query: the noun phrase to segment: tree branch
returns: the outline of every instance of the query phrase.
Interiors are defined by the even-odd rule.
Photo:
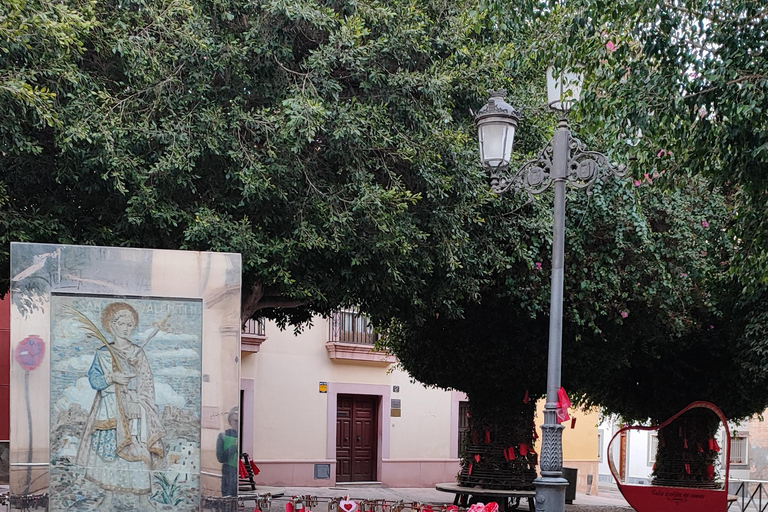
[[[258,310],[270,308],[293,308],[300,307],[307,304],[307,301],[303,300],[297,300],[280,297],[273,297],[266,300],[261,301],[256,309]]]
[[[263,285],[259,283],[255,283],[251,289],[251,293],[247,296],[243,297],[241,304],[241,323],[244,325],[259,308],[258,306],[264,294],[264,290]]]
[[[308,301],[288,298],[278,295],[266,295],[264,285],[257,283],[252,286],[250,294],[242,299],[241,308],[241,321],[243,325],[259,310],[270,308],[294,308],[306,305]]]
[[[693,97],[706,94],[710,92],[714,91],[722,87],[735,84],[746,81],[754,80],[767,79],[768,75],[758,74],[750,74],[752,75],[747,75],[728,81],[721,85],[711,87],[703,90],[683,96],[683,99],[687,99]]]

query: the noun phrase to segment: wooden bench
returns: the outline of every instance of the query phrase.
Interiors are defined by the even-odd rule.
[[[529,510],[534,511],[535,507],[534,499],[536,491],[514,490],[487,489],[476,487],[464,487],[454,483],[443,483],[435,485],[437,490],[455,494],[454,505],[465,507],[480,502],[485,503],[494,501],[498,503],[501,512],[517,509],[520,505],[520,501],[524,499],[528,500]]]

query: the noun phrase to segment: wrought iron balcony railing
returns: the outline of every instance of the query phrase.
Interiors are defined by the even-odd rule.
[[[261,344],[266,340],[265,327],[265,323],[264,319],[252,319],[247,321],[242,330],[241,337],[241,351],[255,353],[259,352]]]
[[[265,322],[263,318],[255,319],[251,319],[247,321],[242,331],[242,334],[246,335],[261,336],[265,336]]]
[[[329,331],[329,342],[348,343],[366,345],[374,345],[378,339],[378,335],[374,331],[367,316],[359,312],[350,310],[336,312],[331,315]]]

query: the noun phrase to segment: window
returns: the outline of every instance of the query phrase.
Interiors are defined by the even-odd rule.
[[[735,435],[731,438],[730,459],[730,463],[734,465],[748,465],[748,438],[743,435]]]
[[[464,452],[466,445],[466,441],[467,433],[470,429],[469,422],[469,416],[468,401],[460,401],[458,411],[458,451],[459,457]]]
[[[602,430],[598,430],[597,439],[598,461],[601,462],[603,461],[604,431]]]
[[[362,361],[366,363],[386,366],[397,362],[396,357],[384,348],[375,348],[380,336],[374,329],[369,317],[355,309],[345,309],[331,313],[328,324],[329,328],[328,338],[325,344],[329,359],[335,360]]]
[[[242,332],[244,334],[259,336],[265,336],[265,321],[263,317],[258,319],[250,319],[246,322]]]
[[[249,319],[243,327],[241,334],[241,351],[255,353],[259,352],[261,344],[266,340],[265,329],[265,321],[262,317],[258,319]]]
[[[658,434],[649,434],[648,455],[648,464],[653,465],[656,461],[656,455],[658,448]]]
[[[330,341],[335,342],[372,345],[377,341],[377,334],[375,334],[367,316],[355,310],[343,310],[331,314],[330,331]]]

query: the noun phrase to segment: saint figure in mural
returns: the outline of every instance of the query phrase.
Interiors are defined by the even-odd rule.
[[[103,346],[98,349],[88,372],[88,379],[96,394],[78,447],[77,464],[86,468],[85,478],[107,491],[99,506],[99,510],[112,510],[114,493],[128,493],[140,496],[141,501],[148,506],[151,489],[151,470],[160,468],[164,460],[164,450],[162,441],[165,431],[161,424],[155,399],[154,378],[142,347],[163,327],[167,319],[155,324],[155,329],[140,346],[131,339],[139,321],[138,312],[128,303],[114,302],[104,308],[101,315],[101,326],[112,339],[108,340],[92,322],[79,312],[71,310],[89,333],[100,340]]]

